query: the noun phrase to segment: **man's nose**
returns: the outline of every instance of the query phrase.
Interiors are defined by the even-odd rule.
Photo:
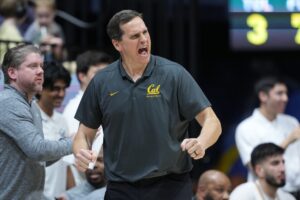
[[[147,38],[143,33],[141,36],[141,42],[145,42],[147,39]]]
[[[63,88],[62,90],[62,87],[59,91],[59,95],[60,97],[64,97],[65,95],[65,89]]]
[[[44,73],[43,67],[40,65],[37,70],[37,73],[39,74],[43,73],[42,74]]]
[[[288,100],[288,96],[289,95],[285,94],[283,96],[283,101],[287,102]]]
[[[280,165],[280,170],[283,172],[285,172],[285,165],[286,164],[282,163]]]

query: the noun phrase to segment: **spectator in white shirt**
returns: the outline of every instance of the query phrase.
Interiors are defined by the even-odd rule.
[[[40,109],[42,118],[43,130],[45,139],[58,141],[61,138],[69,137],[68,127],[64,118],[61,113],[58,112],[54,109],[60,107],[62,103],[65,96],[65,91],[67,87],[69,87],[71,78],[69,72],[60,64],[53,62],[49,63],[45,63],[43,89],[41,93],[37,95],[38,99],[38,105]],[[56,196],[60,194],[67,189],[67,164],[61,159],[56,162],[50,166],[46,167],[46,173],[44,190],[44,194],[47,198],[52,199]]]
[[[251,164],[256,175],[259,178],[255,181],[248,182],[240,185],[234,189],[230,196],[230,200],[241,200],[239,199],[248,200],[277,200],[281,199],[288,200],[295,200],[295,198],[290,194],[280,189],[281,187],[285,185],[285,170],[283,154],[284,154],[284,149],[272,143],[263,143],[255,147],[251,155]]]
[[[277,144],[285,149],[284,155],[286,163],[286,170],[287,180],[284,189],[285,190],[293,194],[299,198],[300,184],[300,129],[298,120],[294,117],[283,113],[288,102],[287,87],[283,81],[275,77],[265,77],[257,82],[255,86],[255,90],[259,103],[259,108],[255,109],[252,115],[240,123],[237,128],[235,137],[240,156],[244,165],[248,167],[248,181],[253,181],[255,177],[251,169],[250,160],[250,155],[255,146],[262,143],[269,142]]]
[[[112,57],[107,54],[103,52],[97,51],[86,51],[78,56],[76,60],[76,73],[78,80],[80,84],[80,90],[76,96],[68,102],[64,110],[63,115],[67,122],[70,133],[72,136],[76,134],[79,126],[79,122],[74,117],[79,104],[85,90],[91,80],[97,72],[105,67],[112,62]],[[85,180],[84,174],[78,171],[75,167],[71,166],[71,169],[75,180],[75,184],[78,185]]]

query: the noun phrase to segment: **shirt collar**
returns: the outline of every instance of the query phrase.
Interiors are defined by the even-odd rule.
[[[259,108],[256,108],[253,113],[254,116],[269,123],[275,123],[277,120],[277,115],[275,119],[271,121],[264,116],[260,111]]]
[[[150,60],[146,67],[146,68],[142,77],[147,77],[151,76],[152,73],[156,64],[156,60],[155,56],[151,55]],[[128,76],[123,66],[122,67],[122,62],[121,57],[118,61],[118,64],[120,71],[121,76],[124,78],[128,77]]]
[[[44,122],[46,122],[52,118],[50,117],[42,110],[38,104],[37,104],[39,109],[41,113],[41,117]]]

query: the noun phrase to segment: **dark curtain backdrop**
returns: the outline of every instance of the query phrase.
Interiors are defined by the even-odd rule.
[[[79,0],[61,0],[57,2],[58,8],[67,12],[85,21],[93,22],[97,22],[97,27],[89,29],[81,29],[60,18],[56,18],[63,26],[67,36],[66,40],[70,54],[70,59],[73,59],[78,53],[90,48],[102,49],[112,54],[117,58],[117,52],[113,48],[106,34],[106,24],[113,14],[123,9],[133,9],[143,13],[144,19],[149,29],[151,35],[153,46],[153,53],[176,61],[183,65],[195,75],[201,67],[199,67],[199,62],[201,58],[200,40],[199,13],[201,13],[199,2],[196,0],[134,0],[121,0],[117,1],[107,0],[99,0],[94,3],[90,0],[81,1]],[[96,8],[91,6],[98,6]]]

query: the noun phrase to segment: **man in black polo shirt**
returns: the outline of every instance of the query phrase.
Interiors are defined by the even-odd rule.
[[[210,104],[200,88],[190,74],[180,65],[168,60],[151,54],[151,41],[149,33],[140,13],[130,10],[123,10],[113,16],[107,27],[107,32],[110,37],[115,48],[122,57],[98,73],[90,83],[85,93],[75,116],[81,123],[75,138],[73,148],[76,159],[77,166],[81,171],[85,171],[90,163],[96,159],[96,155],[89,149],[99,126],[102,125],[104,132],[104,152],[105,172],[108,182],[105,199],[128,199],[132,200],[145,199],[169,199],[188,200],[192,199],[192,190],[191,181],[188,173],[192,168],[191,158],[198,159],[203,157],[206,149],[215,143],[221,132],[221,125]],[[188,138],[188,122],[195,118],[202,127],[201,133],[198,138]]]

